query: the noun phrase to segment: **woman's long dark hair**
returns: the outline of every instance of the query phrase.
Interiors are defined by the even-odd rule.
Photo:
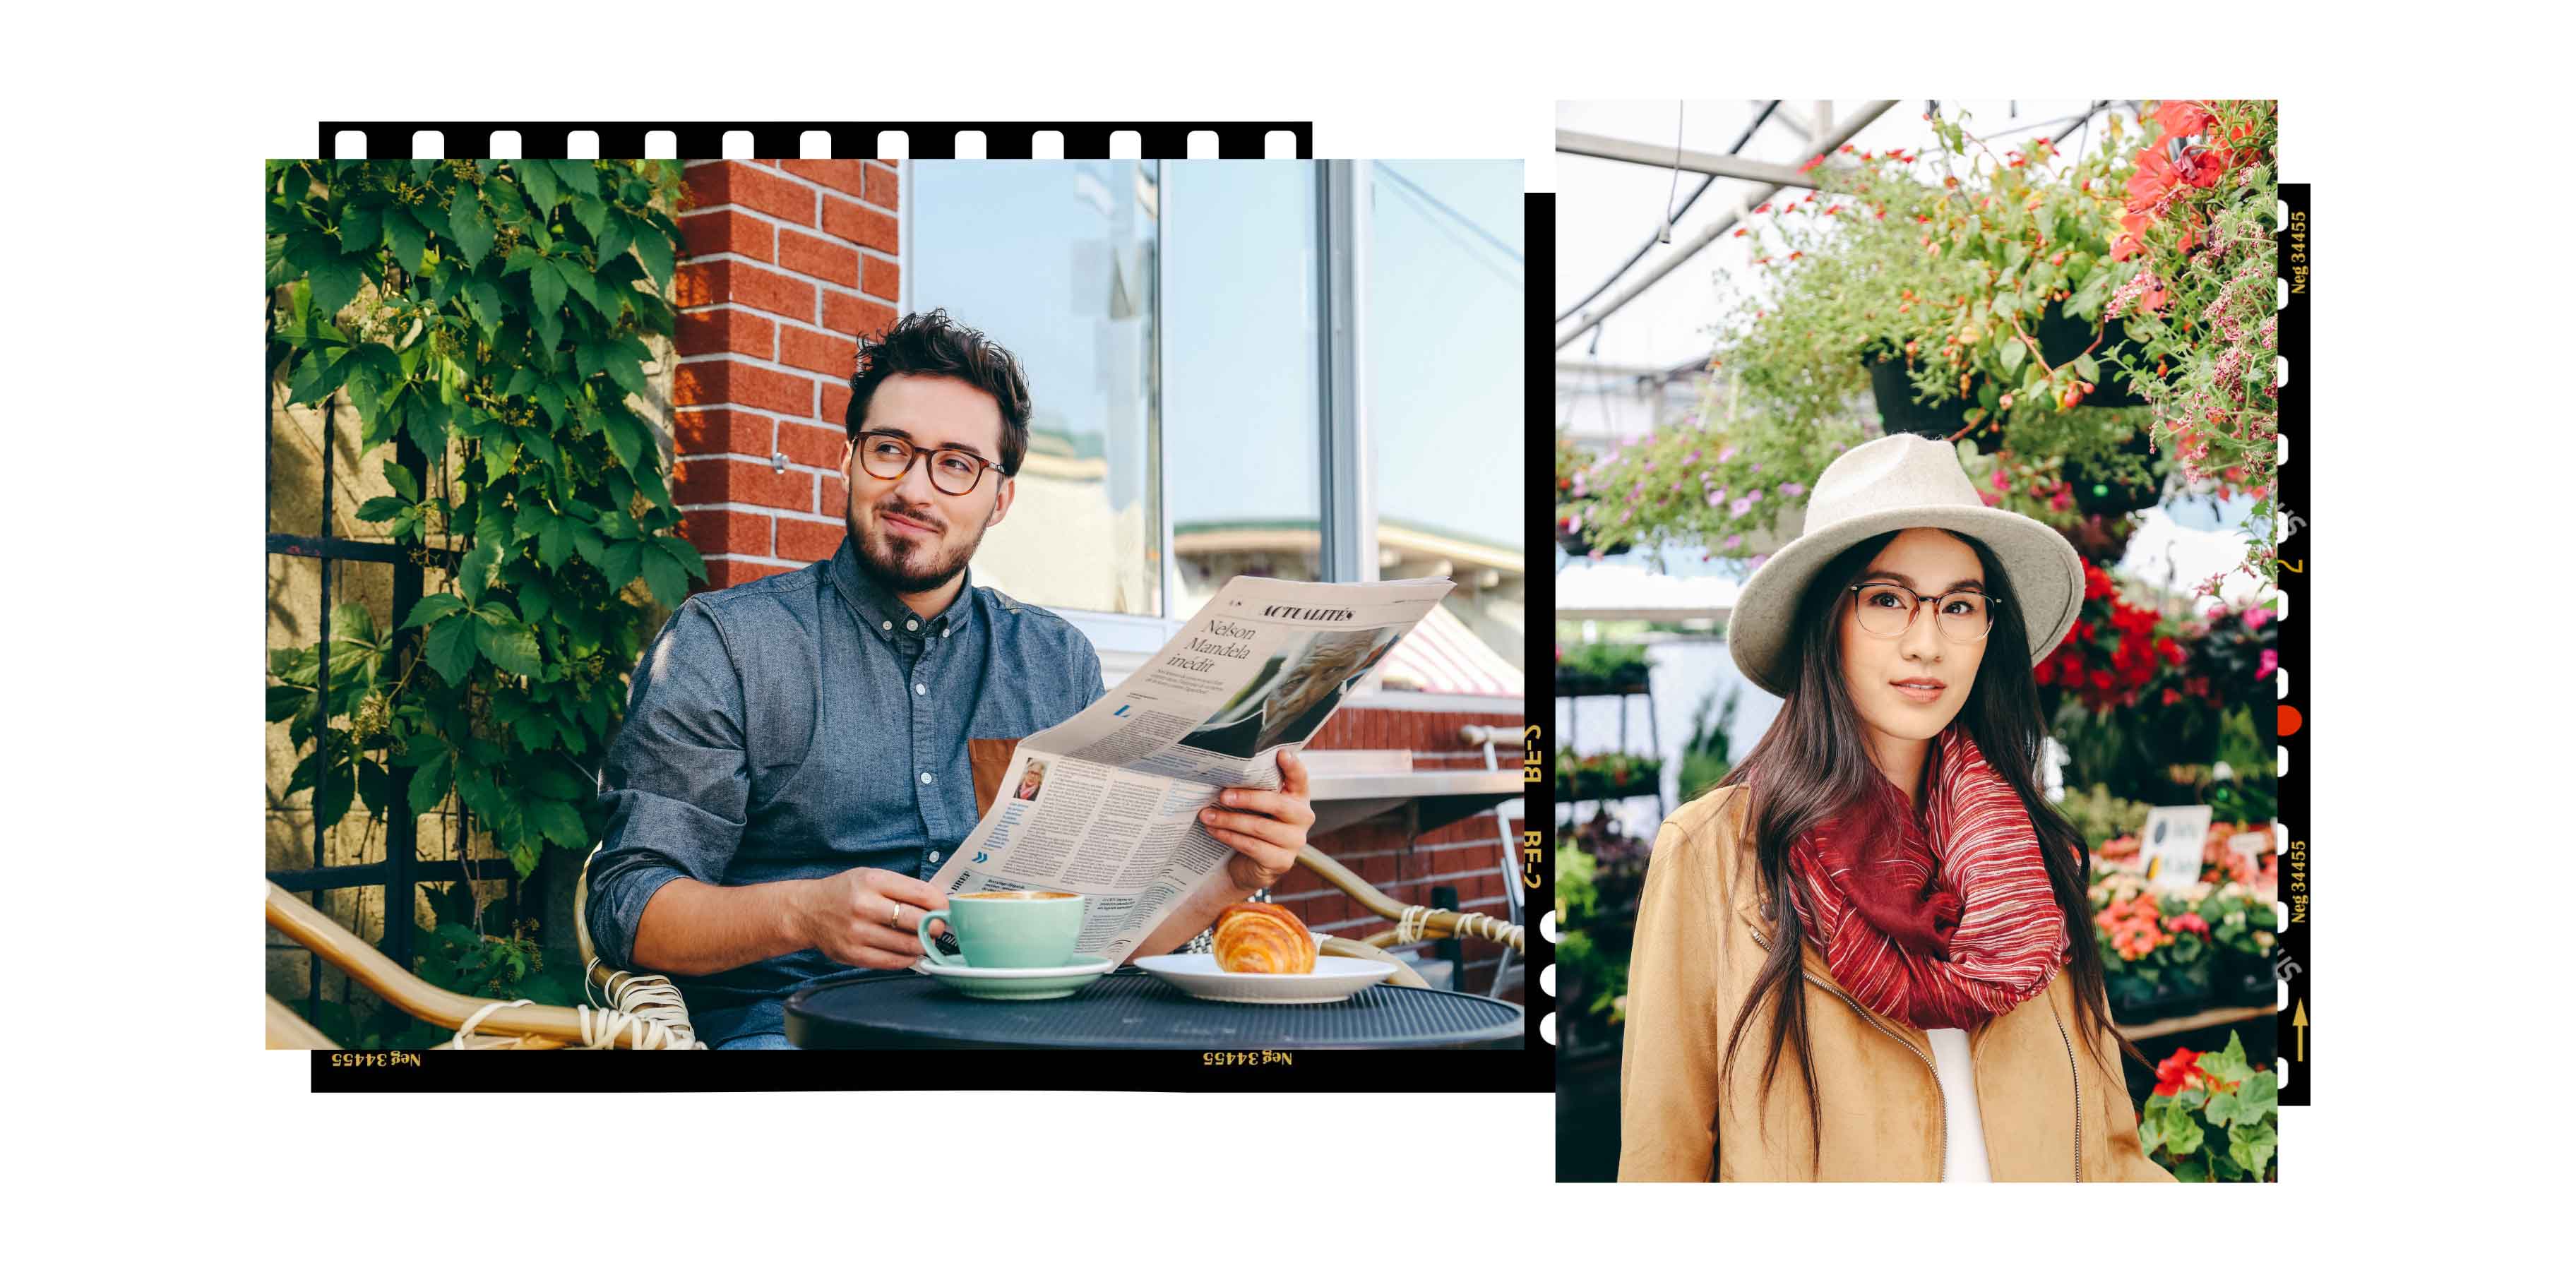
[[[1768,954],[1727,1040],[1721,1088],[1731,1086],[1736,1054],[1755,1013],[1767,1005],[1775,1010],[1761,1084],[1767,1097],[1785,1046],[1794,1044],[1811,1114],[1811,1158],[1820,1168],[1822,1115],[1815,1081],[1802,972],[1802,927],[1789,897],[1795,887],[1787,859],[1793,843],[1821,821],[1871,798],[1881,777],[1841,670],[1839,609],[1870,563],[1901,531],[1868,538],[1833,559],[1813,578],[1795,613],[1791,640],[1797,667],[1783,707],[1755,749],[1718,783],[1725,787],[1758,778],[1747,823],[1769,912]],[[2090,1030],[2105,1030],[2126,1054],[2144,1065],[2146,1058],[2105,1016],[2103,968],[2089,906],[2090,852],[2080,833],[2040,793],[2043,726],[2027,631],[2016,594],[2002,565],[1980,540],[1943,530],[1967,544],[1978,558],[1987,592],[2000,599],[1969,697],[1955,718],[1991,766],[2017,792],[2029,814],[2071,945],[2070,974],[2082,1009],[2078,1019]],[[2085,1044],[2099,1063],[2099,1039],[2088,1034]]]

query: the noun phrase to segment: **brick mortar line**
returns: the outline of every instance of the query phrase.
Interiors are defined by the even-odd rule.
[[[670,406],[674,412],[699,412],[725,410],[757,415],[785,422],[794,422],[801,425],[814,426],[842,433],[846,439],[847,431],[845,424],[826,422],[814,416],[802,416],[740,402],[725,401]]]
[[[782,328],[794,327],[816,335],[851,342],[856,341],[852,336],[822,327],[818,324],[798,321],[743,304],[727,301],[679,311],[678,315],[699,316],[725,310],[738,311],[748,316],[770,322]],[[704,360],[722,356],[738,356],[744,354],[729,352],[702,353],[685,356],[678,355],[675,348],[674,359],[678,361]],[[860,297],[892,306],[892,301],[862,293]]]
[[[712,459],[727,459],[754,463],[764,467],[776,467],[771,458],[750,456],[726,452],[713,452],[696,454],[678,455],[674,461],[700,461]],[[817,468],[790,460],[786,465],[789,470],[802,473],[811,477],[841,477],[841,473],[834,470]]]
[[[822,288],[834,290],[860,298],[883,303],[888,301],[865,293],[862,285],[846,285],[805,274],[772,262],[765,262],[728,250],[693,256],[683,261],[679,266],[719,262],[732,262],[771,272]],[[728,298],[720,303],[701,304],[700,308],[731,304],[762,315],[774,315]],[[900,259],[892,260],[900,268]],[[686,312],[696,309],[682,309]]]
[[[793,512],[783,509],[728,501],[710,504],[679,505],[678,510],[684,513],[700,511],[736,512],[767,516],[781,516],[796,517],[819,523],[840,524],[842,519],[809,512]]]
[[[820,239],[829,239],[866,256],[900,266],[901,253],[891,253],[842,238],[817,226],[784,221],[777,216],[749,206],[729,203],[694,208],[684,211],[675,221],[703,214],[730,212],[739,213],[774,227],[796,231]],[[900,218],[900,211],[874,205],[856,197],[843,197],[847,202],[859,204],[872,211]],[[711,254],[688,257],[684,262],[716,257]],[[836,189],[822,189],[839,195]]]

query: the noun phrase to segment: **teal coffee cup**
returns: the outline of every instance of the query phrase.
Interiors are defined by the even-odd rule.
[[[1065,966],[1072,962],[1083,918],[1084,898],[1079,894],[1039,891],[990,891],[950,896],[947,908],[926,913],[916,927],[927,958],[937,965],[943,956],[932,944],[929,928],[932,921],[946,920],[964,954],[964,965],[975,968],[1032,968]]]

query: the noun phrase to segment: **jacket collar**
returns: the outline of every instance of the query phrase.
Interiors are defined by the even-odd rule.
[[[831,561],[830,576],[835,588],[861,618],[867,631],[883,635],[900,631],[921,636],[943,636],[963,631],[973,619],[974,585],[970,566],[961,572],[960,589],[951,604],[935,617],[919,616],[861,566],[854,540],[846,535]]]

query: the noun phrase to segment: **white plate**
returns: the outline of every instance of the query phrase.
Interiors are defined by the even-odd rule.
[[[1136,966],[1191,995],[1207,1000],[1260,1004],[1315,1004],[1343,1000],[1395,974],[1395,965],[1367,959],[1319,956],[1312,975],[1239,973],[1223,971],[1212,954],[1175,954],[1132,959]]]
[[[917,963],[916,969],[956,991],[979,998],[1011,1000],[1040,1000],[1072,995],[1115,967],[1115,963],[1096,956],[1078,954],[1076,963],[1064,966],[1029,968],[982,968],[928,962]]]

